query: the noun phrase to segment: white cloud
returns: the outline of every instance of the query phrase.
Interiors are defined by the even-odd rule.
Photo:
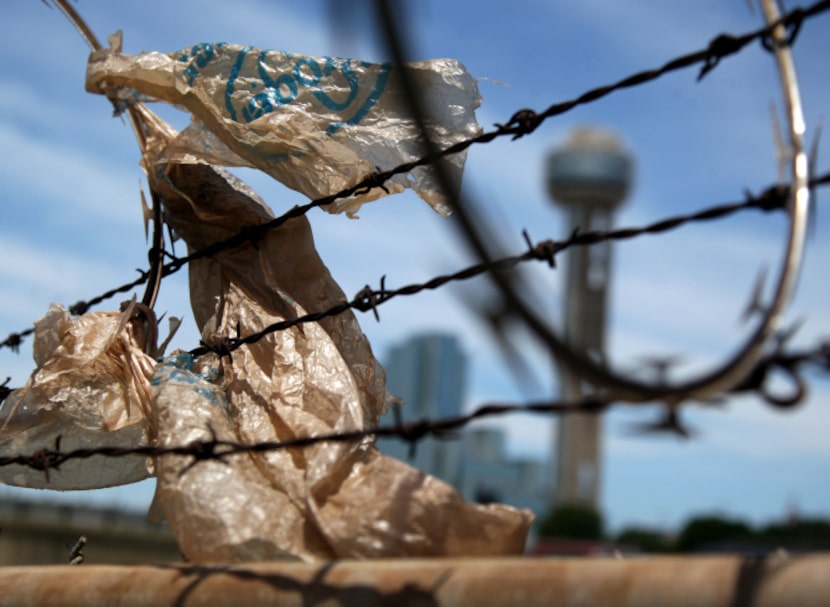
[[[124,272],[133,272],[132,268],[125,268],[116,260],[98,257],[73,248],[53,248],[44,243],[22,238],[6,233],[0,235],[0,278],[6,286],[3,318],[29,322],[46,312],[50,302],[74,303],[74,299],[91,296],[134,278],[135,274],[128,276]],[[38,302],[43,306],[41,310],[33,309],[34,302]],[[25,293],[25,297],[19,297],[20,292]]]
[[[138,201],[138,170],[130,171],[133,167],[113,164],[104,159],[105,150],[91,151],[88,146],[56,144],[39,139],[9,124],[0,124],[0,137],[4,142],[3,161],[0,165],[0,178],[7,184],[11,184],[18,193],[26,192],[28,196],[37,197],[45,205],[42,212],[60,212],[67,219],[77,222],[90,221],[102,227],[111,223],[118,225],[135,224],[140,217]]]

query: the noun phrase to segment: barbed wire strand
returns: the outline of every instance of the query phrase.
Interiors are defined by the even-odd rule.
[[[603,413],[614,407],[631,404],[593,395],[574,401],[541,401],[518,404],[495,403],[482,405],[465,414],[430,420],[425,418],[409,422],[397,421],[393,424],[364,429],[310,436],[303,436],[281,441],[265,441],[251,444],[218,439],[210,426],[211,439],[199,439],[183,445],[161,446],[150,445],[127,447],[100,446],[63,451],[60,447],[61,437],[56,437],[54,449],[43,448],[31,453],[0,457],[0,467],[18,465],[42,471],[48,476],[49,470],[58,470],[61,465],[71,460],[87,459],[97,456],[112,458],[132,456],[160,457],[169,456],[186,456],[193,459],[185,471],[202,461],[217,460],[243,453],[261,453],[296,448],[303,448],[322,443],[360,441],[369,438],[395,438],[409,443],[412,448],[427,437],[443,439],[454,438],[456,432],[473,422],[481,419],[523,413],[550,415]],[[758,362],[746,380],[729,392],[736,394],[756,393],[771,405],[777,407],[790,407],[799,403],[806,396],[805,382],[801,376],[802,368],[809,364],[817,365],[826,372],[830,372],[830,339],[820,342],[815,348],[789,353],[782,351],[772,353]],[[790,377],[795,387],[792,396],[779,396],[772,393],[766,384],[773,371],[782,371]],[[650,424],[645,428],[669,429],[684,434],[682,426],[668,428],[662,419],[658,424]]]
[[[758,210],[769,212],[783,209],[788,197],[787,186],[776,185],[766,188],[757,197],[747,192],[745,201],[721,204],[692,213],[668,217],[640,227],[627,227],[604,231],[575,232],[568,239],[560,241],[545,240],[533,245],[528,239],[529,249],[521,254],[502,258],[492,262],[475,264],[450,274],[436,276],[425,282],[411,284],[395,289],[386,289],[384,285],[377,291],[366,286],[349,301],[340,303],[325,310],[309,313],[299,317],[270,325],[259,332],[236,341],[232,339],[231,348],[235,349],[246,343],[251,343],[267,334],[340,314],[349,309],[363,312],[372,311],[378,317],[377,307],[396,297],[414,295],[426,290],[435,290],[451,282],[458,282],[479,276],[489,271],[502,271],[511,269],[523,262],[537,260],[553,265],[557,254],[573,246],[589,246],[608,241],[618,241],[635,238],[649,234],[659,234],[677,229],[687,224],[717,220],[745,210]],[[139,271],[142,275],[133,282],[107,292],[94,299],[71,307],[70,312],[77,314],[119,292],[127,292],[146,279],[146,272]],[[24,338],[34,332],[33,327],[21,332],[9,335],[0,345],[15,350],[19,348]],[[830,185],[830,171],[810,180],[811,187],[815,188]],[[212,349],[206,345],[191,351],[194,355],[203,354]]]
[[[767,46],[769,37],[776,27],[785,26],[789,33],[789,43],[793,43],[805,20],[830,10],[830,0],[823,0],[804,8],[793,9],[771,25],[742,35],[720,34],[711,40],[706,48],[674,58],[659,68],[637,72],[614,83],[592,89],[570,100],[553,104],[540,113],[527,109],[518,110],[505,124],[496,124],[496,129],[462,141],[437,152],[437,156],[444,157],[465,151],[475,144],[485,144],[509,135],[515,140],[531,133],[548,118],[563,114],[578,106],[596,101],[616,91],[646,84],[669,73],[703,63],[698,81],[718,66],[721,60],[737,53],[756,39]],[[190,262],[217,254],[222,251],[259,240],[264,234],[283,225],[289,220],[306,214],[314,208],[326,206],[336,201],[380,187],[394,176],[407,173],[418,167],[428,165],[431,157],[426,155],[420,158],[368,176],[355,185],[328,196],[322,197],[297,206],[268,222],[244,228],[232,237],[212,244],[181,258],[175,258],[162,267],[160,278],[174,274]],[[139,279],[109,290],[102,294],[86,301],[79,301],[69,307],[71,313],[79,315],[119,293],[126,292],[145,283],[155,271],[141,271]],[[10,335],[1,343],[0,347],[19,348],[23,338],[33,333],[33,327]]]
[[[574,232],[570,237],[562,241],[546,240],[534,244],[526,231],[524,235],[529,249],[523,253],[469,266],[454,273],[437,276],[423,283],[415,283],[394,289],[386,289],[385,276],[381,278],[380,289],[372,289],[368,284],[356,294],[352,300],[339,303],[325,310],[311,312],[294,318],[276,322],[251,335],[222,338],[217,344],[205,344],[189,352],[196,357],[211,351],[221,355],[227,355],[246,344],[254,343],[269,334],[341,314],[347,310],[366,312],[371,311],[379,321],[378,307],[397,297],[415,295],[427,290],[435,290],[453,282],[464,281],[489,272],[499,272],[509,270],[524,262],[543,261],[554,268],[556,255],[574,246],[589,246],[608,241],[619,241],[671,231],[689,223],[716,220],[741,211],[754,209],[766,212],[785,209],[789,196],[788,188],[783,186],[771,186],[756,197],[749,194],[744,202],[719,205],[693,213],[666,218],[641,227],[629,227],[603,231]],[[813,187],[830,184],[830,171],[811,182]]]
[[[436,151],[437,156],[444,157],[467,151],[472,145],[489,143],[498,138],[510,136],[515,140],[532,133],[545,120],[565,113],[578,106],[596,101],[616,91],[645,84],[671,73],[700,63],[704,64],[698,79],[716,67],[722,59],[736,53],[755,40],[763,41],[770,36],[777,26],[783,25],[793,31],[792,43],[804,20],[812,17],[830,9],[830,0],[823,0],[803,9],[794,9],[773,24],[742,35],[721,34],[715,37],[706,48],[672,59],[659,68],[639,72],[611,84],[592,89],[571,100],[552,104],[540,114],[528,109],[519,110],[504,124],[496,124],[497,129],[473,137]],[[280,227],[289,220],[306,214],[314,208],[330,205],[336,201],[383,187],[385,183],[396,175],[409,173],[416,168],[429,165],[432,161],[432,155],[426,154],[417,159],[368,176],[355,185],[328,196],[322,197],[294,207],[282,215],[268,222],[245,228],[230,238],[215,243],[170,263],[165,267],[165,271],[171,273],[188,263],[249,242],[255,242],[270,230]]]

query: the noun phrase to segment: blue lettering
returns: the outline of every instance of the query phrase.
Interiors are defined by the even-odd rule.
[[[225,104],[232,120],[237,121],[236,112],[232,102],[232,97],[236,81],[239,76],[245,56],[252,50],[252,47],[248,46],[239,52],[229,75],[228,82],[226,87]]]
[[[300,58],[295,64],[293,70],[294,77],[296,78],[299,83],[305,86],[315,86],[320,82],[322,75],[319,64],[314,60],[310,58]],[[303,71],[302,67],[306,67],[311,73],[311,78],[308,78]]]
[[[277,100],[278,104],[281,105],[289,103],[296,98],[298,91],[297,80],[290,74],[282,74],[275,80],[271,78],[266,69],[267,65],[266,60],[267,51],[263,51],[260,55],[258,63],[258,72],[265,87],[271,89],[272,93],[271,97]]]
[[[188,52],[183,52],[179,57],[179,62],[187,62],[188,66],[183,72],[187,79],[188,85],[191,85],[200,72],[213,58],[217,49],[221,49],[225,43],[201,43],[193,46]]]
[[[359,82],[358,77],[352,69],[348,61],[337,64],[336,60],[327,57],[326,62],[326,71],[328,75],[336,69],[343,75],[349,87],[349,94],[345,100],[339,103],[333,100],[322,88],[316,87],[313,91],[316,98],[327,108],[336,111],[341,111],[347,108],[355,99],[359,91]],[[363,65],[368,67],[368,64]]]
[[[384,63],[381,66],[376,83],[366,101],[361,105],[356,113],[349,119],[345,121],[337,123],[333,123],[327,128],[327,133],[331,135],[344,125],[349,125],[358,124],[368,113],[377,102],[382,94],[388,81],[389,74],[391,71],[391,63]]]
[[[264,115],[273,111],[273,91],[267,90],[251,98],[242,109],[242,114],[245,122],[250,122]]]
[[[392,64],[386,63],[379,65],[377,79],[363,102],[358,102],[362,87],[355,65],[365,68],[372,68],[374,64],[326,57],[322,61],[309,57],[297,57],[288,53],[279,53],[287,61],[294,61],[290,71],[275,75],[267,60],[270,51],[260,51],[257,61],[256,78],[245,65],[246,56],[252,51],[252,47],[246,47],[237,53],[228,77],[225,93],[225,105],[231,119],[235,121],[251,122],[295,101],[303,89],[307,90],[327,109],[338,112],[345,112],[351,107],[356,107],[350,118],[330,124],[326,132],[331,135],[344,126],[359,123],[378,102],[388,82]],[[184,72],[190,82],[213,57],[218,45],[203,44],[194,47],[182,55],[181,60],[189,59],[190,65]],[[324,81],[328,78],[342,79],[348,92],[343,100],[337,100],[330,95],[332,87],[327,87]],[[242,84],[252,93],[241,100]],[[259,92],[253,92],[261,86]]]

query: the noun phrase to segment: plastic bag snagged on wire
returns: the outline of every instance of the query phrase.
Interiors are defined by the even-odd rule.
[[[343,63],[279,54],[279,61],[294,61],[289,72],[274,73],[273,55],[230,45],[214,45],[168,56],[152,53],[130,58],[114,50],[91,55],[88,87],[118,97],[123,86],[190,107],[211,132],[197,122],[180,135],[141,104],[134,106],[146,125],[147,143],[142,160],[152,188],[163,199],[166,221],[193,251],[270,220],[274,214],[243,183],[216,167],[234,157],[266,171],[311,196],[332,193],[372,173],[376,160],[395,165],[400,157],[397,138],[411,135],[403,121],[391,82],[376,86],[363,98],[360,78],[374,72],[379,81],[386,68],[355,62]],[[233,352],[232,357],[175,355],[158,366],[138,349],[125,316],[87,316],[71,321],[63,315],[47,334],[38,370],[16,397],[24,414],[30,410],[26,393],[52,428],[42,447],[54,448],[54,436],[79,432],[78,446],[104,445],[110,434],[130,430],[119,446],[178,446],[210,438],[250,444],[373,428],[385,408],[385,377],[352,313],[348,312],[274,332]],[[395,459],[380,454],[369,436],[357,442],[321,442],[308,447],[243,453],[205,462],[186,455],[158,455],[153,464],[158,479],[155,505],[170,522],[183,553],[193,561],[269,559],[288,556],[307,560],[397,556],[518,554],[522,550],[533,514],[507,506],[466,503],[452,487]],[[269,325],[330,307],[347,299],[316,252],[308,220],[301,215],[256,240],[189,264],[192,308],[205,343],[221,345],[227,336],[250,335]],[[148,472],[142,458],[65,463],[59,471],[69,479],[60,489],[137,480]],[[466,117],[478,101],[473,82],[457,63],[426,67],[436,100],[452,97],[440,92],[445,85],[469,101],[442,110],[475,131]],[[314,64],[323,76],[343,81],[356,98],[340,99],[343,107],[321,117],[313,107],[325,90],[317,85]],[[89,343],[93,347],[63,350],[50,336],[90,324],[89,340],[69,338],[68,345]],[[416,191],[441,210],[441,203],[424,170],[414,175]],[[270,85],[265,98],[233,93],[251,84],[252,73]],[[293,96],[289,75],[298,88],[296,98],[270,112],[284,85]],[[377,188],[340,206],[348,211],[386,192]],[[40,373],[54,367],[54,395]],[[26,437],[12,448],[26,452],[35,442]],[[460,136],[447,128],[445,142]],[[141,395],[135,408],[131,390]],[[26,433],[24,415],[17,428]],[[392,191],[410,182],[392,183]],[[300,83],[306,95],[300,104]]]
[[[335,194],[362,181],[380,169],[391,168],[424,156],[424,149],[392,64],[309,56],[223,43],[204,43],[170,54],[154,52],[132,56],[120,54],[120,38],[110,39],[115,48],[92,53],[88,67],[86,85],[89,92],[103,93],[126,104],[139,99],[157,99],[184,106],[195,118],[158,160],[187,162],[191,154],[217,166],[253,166],[313,199]],[[445,148],[480,133],[473,110],[481,103],[475,79],[454,59],[411,62],[407,67],[429,116],[428,132],[436,145]],[[326,206],[327,211],[355,213],[362,203],[411,187],[438,212],[448,216],[450,208],[428,167],[416,167],[408,174],[397,175],[383,185]],[[447,157],[449,177],[460,184],[466,151]]]
[[[55,449],[59,442],[60,451],[101,447],[135,447],[148,444],[148,422],[150,407],[150,380],[154,372],[155,361],[144,353],[138,344],[130,318],[132,306],[121,312],[94,312],[72,319],[64,307],[53,304],[44,318],[35,323],[34,354],[37,367],[24,387],[11,393],[0,408],[0,455],[11,456],[36,453],[39,449]],[[0,481],[16,486],[62,490],[95,489],[139,481],[153,474],[148,460],[145,456],[132,455],[118,459],[96,456],[86,459],[69,460],[58,467],[42,471],[20,465],[0,466]]]
[[[306,560],[408,556],[519,554],[522,550],[533,514],[507,506],[466,503],[451,486],[404,463],[379,453],[370,437],[354,442],[323,442],[305,447],[235,455],[194,465],[186,455],[157,457],[157,503],[170,522],[184,555],[195,561],[272,559],[291,555]],[[193,360],[185,355],[168,359],[154,378],[153,402],[159,445],[170,446],[213,438],[251,444],[374,428],[383,410],[386,396],[383,374],[351,310],[336,316],[274,332],[219,359],[214,353]],[[345,297],[316,252],[307,218],[294,218],[257,241],[190,264],[191,302],[205,342],[216,343],[222,336],[255,333],[272,324],[344,301]],[[245,226],[267,221],[272,216],[264,203],[238,180],[208,165],[170,165],[159,186],[171,225],[193,248],[223,239]]]

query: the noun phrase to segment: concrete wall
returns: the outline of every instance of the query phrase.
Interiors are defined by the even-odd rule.
[[[71,547],[83,536],[88,539],[83,551],[85,563],[129,564],[180,561],[181,556],[169,527],[147,523],[142,515],[115,510],[51,504],[46,502],[7,500],[0,504],[0,566],[38,564],[68,564]]]

